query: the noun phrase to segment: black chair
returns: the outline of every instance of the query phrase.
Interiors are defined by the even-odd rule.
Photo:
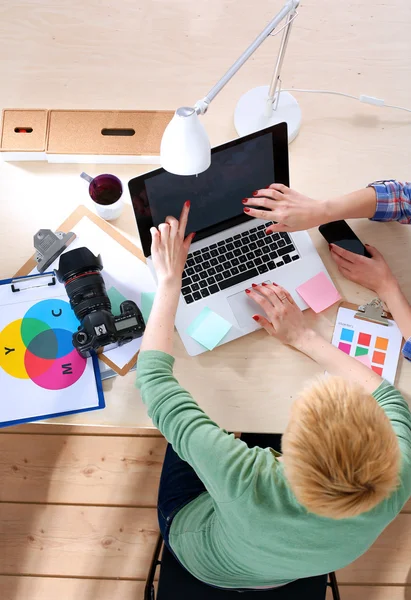
[[[278,600],[325,600],[328,586],[332,589],[333,600],[340,600],[337,581],[334,573],[297,580],[280,588],[264,591],[251,591],[239,593],[232,591],[213,588],[199,581],[184,569],[164,545],[161,536],[159,536],[146,583],[144,595],[144,600],[238,600]],[[154,580],[158,566],[160,568],[157,593],[155,591]],[[162,549],[161,561],[159,558]]]
[[[298,580],[279,588],[265,591],[250,591],[239,593],[234,591],[216,589],[199,581],[182,567],[163,543],[161,534],[157,542],[146,583],[144,595],[144,600],[238,600],[280,600],[325,600],[328,586],[332,589],[333,600],[340,600],[339,591],[335,573],[326,574]],[[250,447],[256,446],[267,447],[280,451],[281,443],[281,434],[241,434],[241,438]],[[159,575],[157,593],[155,592],[154,579],[159,567]],[[161,560],[160,554],[162,550]]]

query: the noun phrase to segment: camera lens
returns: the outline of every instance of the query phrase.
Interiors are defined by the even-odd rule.
[[[87,248],[83,247],[64,253],[60,258],[58,271],[56,269],[56,275],[59,281],[64,283],[71,306],[80,322],[89,313],[99,310],[111,311],[111,303],[108,297],[103,279],[100,272],[103,268],[102,260],[100,255],[96,256]]]

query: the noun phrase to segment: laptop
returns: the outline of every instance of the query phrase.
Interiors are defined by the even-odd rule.
[[[196,176],[180,176],[171,174],[160,168],[136,177],[128,183],[143,250],[149,267],[155,277],[150,248],[151,244],[150,227],[160,225],[168,215],[179,217],[184,201],[191,200],[191,205],[187,233],[195,231],[196,235],[188,256],[183,275],[181,292],[175,325],[189,355],[194,356],[207,350],[188,335],[187,328],[206,306],[231,323],[232,327],[220,344],[226,343],[255,331],[261,326],[251,318],[262,311],[243,291],[253,283],[272,282],[285,286],[301,309],[309,308],[296,291],[297,287],[321,271],[329,276],[307,232],[266,234],[265,230],[271,222],[248,217],[243,211],[242,198],[251,197],[254,190],[264,188],[275,182],[289,186],[287,123],[281,123],[213,148],[210,169]]]

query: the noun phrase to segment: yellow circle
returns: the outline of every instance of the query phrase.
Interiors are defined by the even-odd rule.
[[[0,366],[5,372],[14,377],[24,379],[29,379],[25,366],[24,361],[26,349],[21,337],[21,331],[22,319],[9,323],[0,333]]]

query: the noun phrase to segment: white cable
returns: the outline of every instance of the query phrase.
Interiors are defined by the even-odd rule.
[[[294,88],[292,89],[283,89],[280,91],[294,92],[313,93],[324,94],[337,95],[345,97],[369,104],[382,107],[395,109],[402,110],[407,112],[411,112],[411,109],[409,108],[392,105],[385,104],[384,99],[377,98],[372,96],[365,95],[357,96],[341,92],[329,90],[325,90],[303,89]]]
[[[387,108],[391,108],[401,110],[408,112],[411,112],[411,109],[394,105],[383,104]]]

